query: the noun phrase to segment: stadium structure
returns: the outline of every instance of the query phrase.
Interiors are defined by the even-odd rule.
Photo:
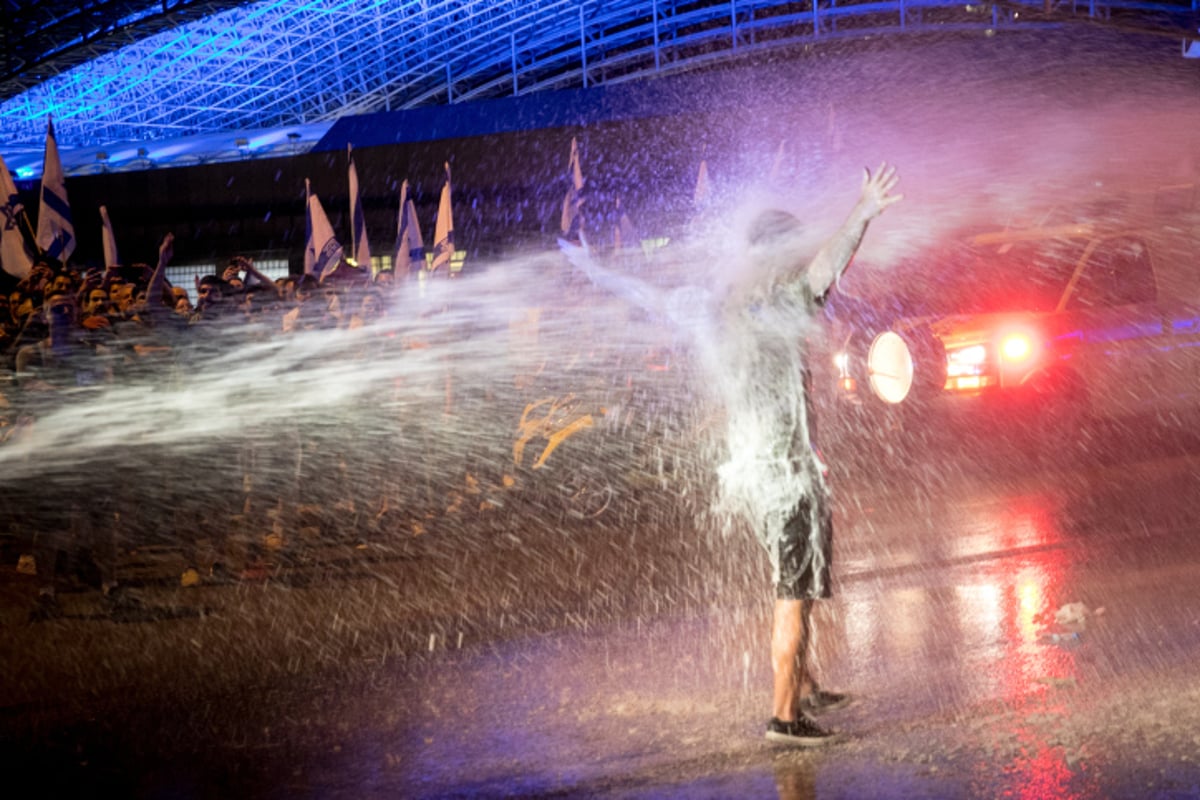
[[[46,121],[52,116],[68,175],[291,154],[312,148],[336,120],[351,116],[636,81],[705,68],[762,54],[850,38],[918,35],[957,29],[991,31],[1017,26],[1051,26],[1074,20],[1161,34],[1186,55],[1199,55],[1197,0],[1090,0],[974,3],[957,0],[812,0],[785,3],[766,0],[271,0],[256,3],[219,0],[6,0],[0,22],[4,54],[0,88],[0,152],[21,179],[38,176]]]

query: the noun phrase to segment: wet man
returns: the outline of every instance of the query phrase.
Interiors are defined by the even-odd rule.
[[[690,332],[707,387],[714,391],[725,412],[724,462],[718,466],[721,511],[740,517],[753,527],[770,558],[775,589],[771,649],[774,678],[772,714],[765,733],[769,740],[799,746],[821,745],[834,737],[810,716],[846,705],[850,697],[821,689],[810,665],[813,601],[831,597],[832,524],[824,471],[811,440],[812,410],[803,345],[827,294],[850,263],[870,222],[902,197],[893,193],[899,179],[894,169],[884,164],[873,173],[865,171],[858,201],[840,228],[810,258],[799,220],[783,211],[769,211],[759,216],[749,230],[748,262],[721,292],[711,293],[693,287],[666,293],[641,282],[600,269],[584,249],[562,244],[569,257],[596,285],[631,300]]]

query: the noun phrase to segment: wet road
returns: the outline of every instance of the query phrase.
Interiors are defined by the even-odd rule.
[[[1200,796],[1200,695],[1192,665],[1199,654],[1200,448],[1168,437],[1171,447],[1140,451],[1123,443],[1082,463],[1038,468],[966,448],[839,460],[836,598],[822,609],[819,660],[826,685],[855,693],[856,705],[824,719],[845,738],[819,751],[778,750],[761,739],[769,700],[766,567],[751,541],[707,537],[669,514],[646,513],[643,520],[542,529],[493,515],[365,543],[309,542],[265,580],[181,589],[175,551],[151,547],[127,555],[122,574],[138,589],[146,608],[114,622],[88,591],[65,596],[66,619],[26,625],[34,584],[6,562],[3,575],[3,694],[0,713],[4,775],[46,792],[162,797],[232,796],[395,797],[1185,797]]]

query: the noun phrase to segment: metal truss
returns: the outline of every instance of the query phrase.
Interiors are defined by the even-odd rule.
[[[60,148],[100,147],[112,142],[155,141],[208,133],[279,128],[331,121],[343,116],[626,81],[700,68],[773,48],[790,48],[850,37],[1059,24],[1072,17],[1109,21],[1183,38],[1196,31],[1197,0],[1169,0],[1153,3],[1118,0],[1044,0],[973,5],[959,0],[809,0],[803,2],[666,0],[266,0],[226,9],[180,25],[181,14],[196,14],[204,3],[160,3],[165,12],[136,22],[151,34],[136,38],[128,28],[112,32],[121,46],[105,53],[98,40],[74,48],[97,47],[85,61],[37,83],[27,74],[21,92],[0,104],[0,148],[40,151],[48,115],[54,118]]]
[[[244,0],[86,0],[74,2],[59,0],[7,0],[0,18],[0,99],[12,97],[74,67],[158,33],[242,4]]]

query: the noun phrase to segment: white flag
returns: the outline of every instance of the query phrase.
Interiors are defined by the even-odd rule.
[[[5,272],[19,278],[27,277],[31,271],[34,255],[31,250],[21,226],[26,224],[24,206],[20,202],[13,178],[2,158],[0,158],[0,209],[3,226],[0,230],[0,264]]]
[[[577,141],[573,136],[571,146],[568,168],[569,176],[569,185],[562,204],[561,231],[565,237],[570,238],[577,235],[583,224],[582,213],[582,206],[583,202],[582,189],[584,184],[578,150]]]
[[[357,266],[370,272],[372,268],[364,213],[361,201],[357,171],[353,157],[348,146],[349,166],[350,207],[352,226],[352,258]]]
[[[102,224],[102,243],[104,259],[104,264],[106,267],[120,264],[115,237],[106,207],[102,205],[99,208]]]
[[[396,239],[393,260],[393,266],[397,278],[402,278],[418,272],[424,265],[424,249],[423,240],[417,220],[414,203],[408,195],[408,181],[405,179],[401,187]]]
[[[39,210],[36,243],[45,254],[65,264],[74,250],[76,243],[65,183],[65,178],[54,134],[52,121],[48,121],[44,158],[41,198]]]
[[[343,249],[336,239],[331,225],[316,194],[309,191],[307,205],[307,226],[308,234],[306,245],[304,267],[306,274],[310,274],[319,280],[326,271],[336,267],[343,255]]]
[[[447,161],[445,165],[446,179],[441,194],[435,227],[434,252],[430,270],[435,271],[441,266],[445,265],[448,272],[455,251],[454,240],[454,231],[452,211],[450,167]]]

